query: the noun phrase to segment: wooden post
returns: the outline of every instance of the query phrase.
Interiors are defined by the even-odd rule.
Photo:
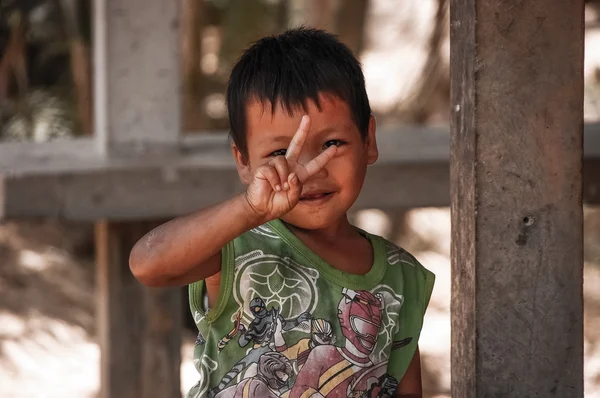
[[[177,154],[180,125],[179,31],[178,26],[179,2],[167,0],[94,0],[94,111],[94,132],[99,152],[108,158],[126,155],[130,157],[154,155],[163,158]],[[149,289],[140,285],[130,273],[128,262],[129,253],[135,242],[151,229],[152,224],[145,222],[122,222],[111,220],[96,223],[99,335],[101,350],[101,398],[180,397],[181,289]]]
[[[154,289],[143,286],[135,279],[129,270],[128,264],[129,252],[134,243],[156,225],[151,223],[113,222],[103,221],[96,223],[97,277],[97,293],[99,330],[98,335],[102,350],[101,363],[101,397],[135,398],[142,397],[181,397],[180,385],[181,312],[181,298],[180,289]]]
[[[547,0],[513,1],[453,0],[451,4],[451,199],[452,221],[452,397],[583,397],[582,208],[582,147],[584,16],[583,0],[563,1]]]

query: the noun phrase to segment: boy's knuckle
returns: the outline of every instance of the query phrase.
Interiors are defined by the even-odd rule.
[[[274,169],[274,166],[271,164],[270,163],[260,166],[260,168],[263,172],[267,173],[271,173]]]
[[[281,156],[279,156],[274,159],[274,164],[278,166],[284,166],[286,164],[285,157]]]

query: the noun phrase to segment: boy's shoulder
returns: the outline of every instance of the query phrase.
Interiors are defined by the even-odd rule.
[[[382,241],[385,248],[387,268],[384,278],[384,283],[392,285],[401,284],[403,292],[412,291],[423,298],[427,303],[432,292],[435,281],[435,275],[420,262],[413,254],[401,247],[380,236],[375,236]]]
[[[404,264],[413,265],[418,262],[415,257],[408,252],[408,251],[401,247],[380,236],[374,235],[376,238],[381,239],[384,245],[386,253],[386,259],[390,265],[400,264]]]
[[[369,236],[371,241],[379,241],[384,248],[386,261],[388,265],[401,267],[408,266],[412,268],[419,267],[423,267],[417,258],[407,250],[383,237],[378,235],[367,233]]]

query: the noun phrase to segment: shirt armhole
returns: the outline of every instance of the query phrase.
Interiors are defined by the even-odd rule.
[[[410,263],[413,264],[414,268],[409,268],[414,274],[417,282],[421,287],[415,293],[414,301],[416,307],[414,311],[415,315],[420,318],[420,326],[415,335],[411,336],[411,340],[407,342],[407,347],[402,347],[397,351],[393,351],[390,355],[389,362],[395,364],[391,373],[392,377],[400,377],[396,380],[399,382],[404,376],[417,349],[424,321],[424,316],[431,298],[435,281],[435,275],[427,269],[417,260],[413,259]],[[406,351],[402,352],[402,350],[406,350],[412,348],[408,362],[403,363],[407,366],[402,369],[397,368],[395,357],[400,358],[406,355]],[[397,338],[407,338],[408,336],[403,332],[396,334]],[[422,306],[421,313],[418,313],[419,309],[418,306]]]
[[[206,322],[211,323],[219,317],[224,310],[232,294],[233,287],[234,265],[234,244],[231,240],[221,251],[221,277],[217,301],[213,307],[209,309],[207,314],[203,302],[203,298],[205,286],[204,280],[198,281],[191,284],[188,286],[190,307],[192,314],[199,313],[206,316]]]
[[[424,316],[428,307],[432,294],[435,282],[435,274],[425,268],[423,268],[425,275],[424,287],[423,306],[423,314]]]

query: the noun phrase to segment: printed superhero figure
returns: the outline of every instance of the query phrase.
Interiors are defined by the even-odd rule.
[[[253,342],[253,348],[248,354],[234,365],[223,377],[217,387],[213,388],[209,393],[209,397],[213,397],[226,388],[236,376],[251,365],[258,363],[259,359],[263,354],[273,351],[270,345],[279,322],[283,331],[288,331],[296,327],[303,322],[311,319],[311,316],[307,311],[296,318],[291,320],[285,320],[280,314],[279,309],[275,308],[267,309],[263,299],[258,297],[251,300],[249,308],[254,317],[247,329],[241,322],[241,311],[234,323],[234,328],[218,342],[219,353],[239,332],[238,342],[240,347],[245,347],[251,342]]]
[[[369,389],[366,396],[370,398],[393,398],[396,393],[398,386],[398,381],[393,377],[387,374],[383,374],[378,380],[378,382],[373,384]]]
[[[295,360],[296,372],[300,370],[306,361],[312,349],[317,346],[335,344],[335,337],[332,328],[331,323],[323,319],[313,319],[311,322],[311,333],[310,337],[301,339],[295,344],[289,347],[283,338],[282,329],[278,322],[274,337],[275,350],[282,353],[285,357],[291,360]]]
[[[195,342],[195,346],[199,345],[203,345],[207,342],[206,341],[200,332],[199,332],[196,338]]]
[[[289,320],[285,320],[280,314],[279,309],[274,308],[267,310],[263,299],[256,297],[250,303],[250,309],[255,318],[246,329],[242,323],[240,329],[239,345],[244,348],[250,341],[254,342],[255,347],[267,344],[271,342],[278,321],[281,322],[282,330],[288,331],[296,327],[301,323],[311,319],[311,315],[307,312],[302,314],[295,319]]]
[[[318,346],[312,349],[305,364],[300,371],[290,393],[290,398],[310,396],[315,397],[346,397],[357,392],[368,390],[365,382],[356,384],[355,380],[366,380],[359,376],[364,373],[371,373],[370,378],[379,375],[370,371],[375,365],[370,358],[376,346],[379,330],[382,325],[383,305],[381,294],[376,296],[367,291],[356,291],[344,289],[338,307],[338,317],[345,342],[343,347],[328,345]],[[386,366],[379,366],[381,372],[385,372]]]
[[[255,376],[244,379],[238,384],[227,388],[217,394],[214,398],[270,398],[279,397],[281,389],[285,387],[289,387],[289,381],[293,374],[292,367],[288,359],[279,353],[271,351],[263,354],[258,361],[258,370]]]
[[[220,340],[218,344],[220,352],[239,331],[240,335],[238,341],[240,347],[245,347],[252,340],[255,348],[269,344],[271,341],[279,320],[283,330],[288,331],[296,327],[301,323],[311,319],[310,313],[306,312],[295,319],[289,320],[285,320],[280,314],[277,308],[266,309],[266,306],[262,298],[258,297],[251,300],[249,308],[254,317],[247,329],[240,321],[241,315],[241,311],[238,315],[238,318],[234,325],[234,329]]]
[[[347,396],[349,398],[394,398],[398,385],[397,380],[388,374],[384,374],[377,379],[370,379],[369,382],[368,390],[364,391],[360,391],[354,390],[352,386],[349,384]]]

